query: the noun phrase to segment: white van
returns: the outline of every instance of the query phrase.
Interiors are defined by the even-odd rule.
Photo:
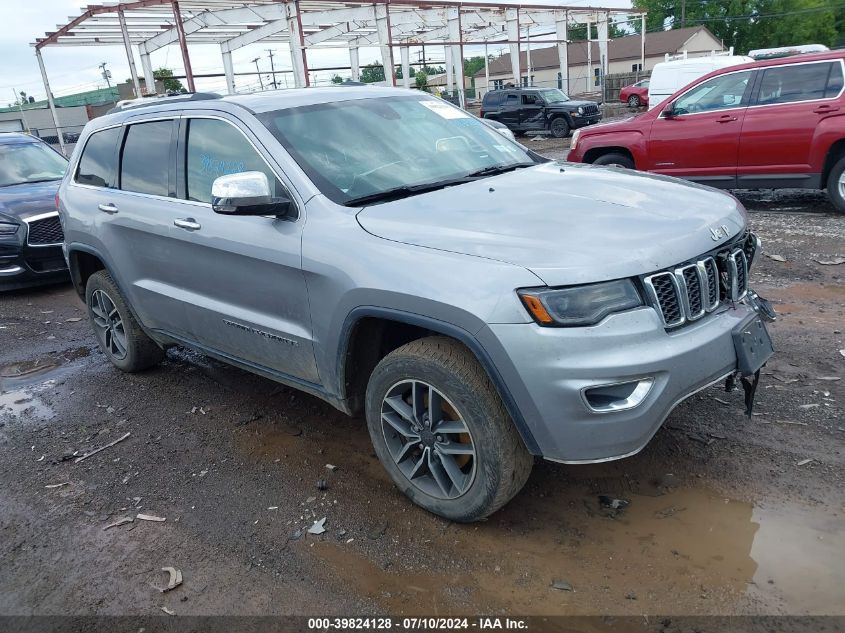
[[[683,87],[706,74],[717,69],[754,61],[751,57],[733,55],[732,47],[729,51],[721,52],[712,52],[708,55],[699,57],[688,57],[686,51],[681,55],[673,58],[667,54],[666,61],[656,64],[651,74],[648,93],[649,110],[656,106]]]

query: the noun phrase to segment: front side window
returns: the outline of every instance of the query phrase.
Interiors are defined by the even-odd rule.
[[[822,63],[800,64],[764,69],[762,73],[757,101],[757,105],[765,105],[813,100],[825,98],[830,74],[836,68],[841,75],[841,65],[838,61]]]
[[[67,160],[50,148],[42,143],[15,143],[0,145],[0,187],[29,183],[52,181],[62,179],[67,165]]]
[[[475,172],[514,168],[535,163],[527,151],[459,108],[431,97],[403,96],[351,100],[291,108],[265,113],[259,117],[325,195],[339,204],[353,204],[356,199],[404,188],[427,186],[456,179],[476,177]]]
[[[528,93],[522,95],[522,103],[525,105],[541,105],[542,101],[537,94]]]
[[[679,98],[675,103],[673,109],[675,114],[684,114],[713,111],[741,106],[751,75],[752,71],[742,71],[719,76],[706,81],[693,88]]]
[[[167,196],[169,192],[170,163],[173,122],[168,120],[133,124],[129,126],[122,151],[120,177],[120,190],[163,196]]]
[[[211,203],[212,182],[220,176],[248,171],[260,171],[266,174],[275,196],[282,195],[282,186],[267,164],[241,132],[232,125],[222,120],[197,118],[189,120],[188,129],[186,163],[187,196],[188,200]]]

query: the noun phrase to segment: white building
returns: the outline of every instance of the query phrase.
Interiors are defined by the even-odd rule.
[[[635,34],[610,40],[608,44],[608,74],[613,74],[650,71],[656,63],[664,61],[666,54],[678,54],[686,50],[689,56],[698,56],[723,49],[723,44],[704,25],[663,31],[647,34],[645,40],[645,65],[641,67],[642,44],[640,34]],[[559,56],[556,46],[530,49],[530,62],[528,51],[523,49],[520,53],[520,67],[522,75],[518,83],[525,86],[558,87],[573,95],[600,90],[599,74],[602,66],[598,42],[591,42],[591,53],[588,57],[587,42],[582,40],[568,43],[568,58],[569,80],[561,77]],[[516,85],[509,55],[505,54],[489,63],[490,86],[485,85],[485,73],[483,69],[474,75],[478,98],[489,90],[503,87],[509,83]]]

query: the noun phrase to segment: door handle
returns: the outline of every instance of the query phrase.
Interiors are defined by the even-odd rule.
[[[98,203],[98,209],[103,212],[111,214],[114,214],[118,212],[118,208],[114,204],[108,203]]]
[[[832,106],[828,105],[821,105],[814,109],[813,112],[821,114],[824,113],[833,112],[839,110],[839,107]]]
[[[201,225],[192,218],[175,219],[173,224],[177,227],[188,230],[193,231],[201,229]]]
[[[737,120],[737,117],[733,117],[729,115],[724,115],[715,121],[718,123],[725,123],[735,121]]]

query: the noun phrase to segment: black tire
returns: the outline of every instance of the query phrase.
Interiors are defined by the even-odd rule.
[[[549,129],[553,137],[558,138],[564,138],[570,135],[570,127],[565,117],[559,116],[551,120],[549,125]]]
[[[592,162],[595,165],[616,166],[628,169],[634,169],[635,165],[632,159],[627,155],[616,152],[611,152],[600,156]]]
[[[85,296],[89,317],[101,351],[117,368],[130,373],[142,371],[158,364],[164,359],[165,353],[140,327],[115,283],[107,271],[101,270],[91,275],[87,282]],[[108,310],[103,310],[104,301],[110,301],[111,305]],[[103,315],[107,311],[109,318],[104,320]],[[116,333],[122,333],[122,340]]]
[[[526,135],[525,131],[519,130],[512,130],[513,133],[516,138],[522,138],[526,136]]]
[[[829,174],[827,182],[827,193],[835,209],[841,213],[845,213],[845,156],[842,156],[834,165]]]
[[[376,453],[397,487],[415,503],[428,511],[453,521],[468,522],[480,520],[499,509],[522,489],[531,471],[533,460],[485,371],[467,348],[451,339],[443,337],[428,337],[407,344],[395,350],[382,359],[370,377],[366,394],[366,414],[369,431]],[[430,494],[421,487],[422,480],[435,481],[433,470],[422,469],[426,477],[415,479],[415,483],[401,470],[388,443],[406,440],[383,422],[382,407],[393,413],[385,399],[410,380],[435,389],[455,412],[456,416],[468,430],[468,441],[474,452],[470,462],[462,467],[473,471],[467,474],[463,491],[451,498]],[[406,442],[417,452],[417,456],[408,455],[411,465],[418,459],[422,462],[425,453],[413,447],[415,440]],[[432,425],[433,432],[439,434]]]
[[[627,101],[629,107],[636,108],[640,107],[641,103],[640,97],[637,95],[630,95]]]

